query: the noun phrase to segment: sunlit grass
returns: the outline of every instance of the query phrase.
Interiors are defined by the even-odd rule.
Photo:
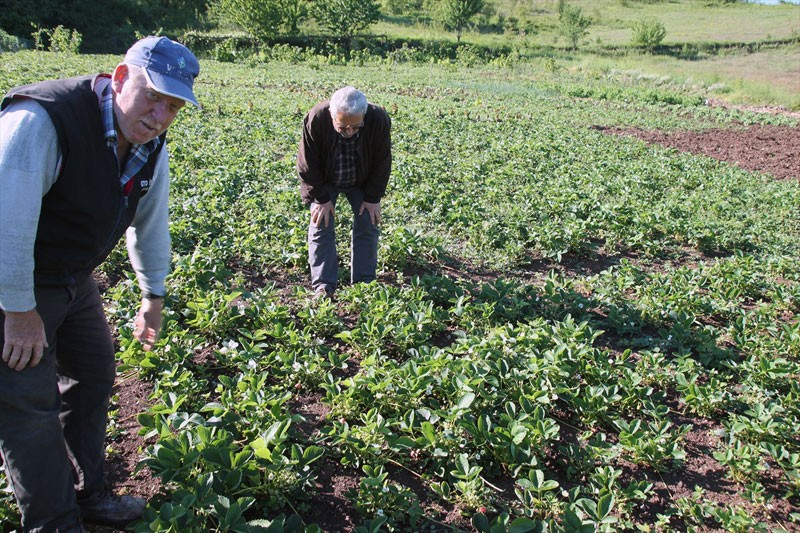
[[[584,2],[575,0],[576,5],[583,5],[584,12],[593,17],[593,24],[589,29],[588,37],[592,42],[599,38],[604,45],[630,44],[632,22],[647,17],[656,18],[664,24],[666,31],[665,44],[692,42],[733,42],[742,43],[773,39],[785,39],[800,31],[800,6],[787,5],[767,6],[739,3],[731,5],[710,5],[706,2],[671,2],[651,3],[629,2],[629,7],[624,7],[618,2]]]
[[[573,64],[591,70],[603,70],[614,69],[636,74],[668,77],[672,83],[693,86],[713,97],[722,98],[736,103],[780,105],[795,110],[800,109],[800,45],[787,48],[766,50],[751,54],[738,54],[715,56],[707,56],[697,60],[685,60],[665,56],[641,55],[631,55],[620,58],[600,58],[593,56],[583,56],[576,59]]]
[[[631,53],[621,57],[599,57],[589,51],[598,46],[626,46],[631,42],[631,25],[643,17],[653,17],[663,23],[666,29],[664,44],[746,43],[800,37],[800,6],[789,4],[770,6],[741,3],[714,6],[702,1],[645,2],[613,0],[590,1],[574,0],[569,2],[580,7],[593,21],[578,50],[565,55],[557,50],[566,45],[557,32],[557,0],[537,0],[526,2],[515,0],[497,0],[492,4],[495,15],[533,20],[539,31],[527,34],[464,32],[462,43],[494,47],[505,46],[518,50],[532,58],[554,53],[557,61],[595,71],[620,70],[634,75],[666,77],[673,84],[690,86],[709,96],[744,104],[777,105],[800,110],[800,49],[797,45],[749,54],[739,52],[728,55],[701,54],[692,61],[665,56]],[[399,38],[455,41],[455,34],[444,31],[435,21],[415,22],[412,17],[391,17],[372,27],[375,34]]]
[[[585,42],[606,45],[625,45],[631,42],[631,25],[641,18],[656,18],[664,24],[667,32],[664,44],[692,42],[725,42],[746,43],[767,40],[791,38],[800,33],[800,6],[788,4],[770,6],[741,3],[726,5],[711,5],[707,2],[688,0],[650,3],[631,1],[609,0],[593,1],[587,0],[573,0],[568,3],[581,7],[584,14],[592,19]],[[533,20],[539,29],[535,34],[526,35],[520,44],[552,45],[558,43],[562,46],[566,43],[559,39],[557,31],[557,2],[553,0],[535,0],[528,2],[513,0],[496,0],[491,4],[495,15]],[[405,36],[413,38],[455,38],[453,34],[444,33],[433,24],[415,23],[409,18],[391,17],[371,28],[376,33],[391,36]],[[463,42],[486,45],[508,44],[508,38],[517,36],[466,31],[462,38]]]

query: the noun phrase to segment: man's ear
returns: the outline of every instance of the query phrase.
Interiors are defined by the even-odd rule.
[[[128,79],[130,75],[129,66],[123,63],[119,63],[115,69],[112,75],[112,86],[115,92],[119,92],[127,79]]]

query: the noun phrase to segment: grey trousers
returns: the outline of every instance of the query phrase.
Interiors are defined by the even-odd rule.
[[[358,188],[343,190],[327,187],[334,206],[340,193],[345,195],[353,212],[351,247],[351,283],[373,281],[376,277],[378,242],[380,231],[379,227],[371,222],[369,215],[366,211],[359,216],[358,211],[363,201],[364,191]],[[338,287],[338,264],[335,234],[335,218],[326,226],[309,223],[308,234],[308,251],[313,291],[325,290],[332,292]]]
[[[0,450],[22,517],[23,531],[50,532],[75,523],[79,517],[78,499],[97,493],[104,488],[105,437],[108,403],[115,377],[114,348],[98,289],[90,275],[72,287],[36,287],[37,309],[44,323],[48,346],[39,365],[15,372],[0,360]],[[4,340],[3,328],[0,327],[0,341]],[[4,316],[0,315],[0,326],[4,324]]]

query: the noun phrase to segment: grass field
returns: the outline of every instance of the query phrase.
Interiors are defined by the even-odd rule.
[[[757,122],[796,128],[796,118],[706,107],[695,90],[636,77],[590,76],[540,60],[507,67],[369,62],[337,66],[320,58],[296,64],[204,61],[196,92],[204,108],[183,110],[170,130],[172,263],[164,333],[153,353],[144,353],[133,339],[130,324],[139,300],[123,246],[115,251],[100,271],[112,283],[104,293],[109,319],[118,329],[121,383],[144,382],[150,394],[135,431],[126,435],[118,419],[108,429],[112,455],[121,440],[142,438],[141,466],[162,482],[136,531],[318,531],[335,518],[354,531],[757,531],[793,531],[800,523],[800,264],[800,183],[742,170],[734,165],[603,133],[598,126],[697,130]],[[353,83],[388,110],[393,119],[393,174],[384,208],[378,283],[350,286],[345,263],[336,302],[314,300],[308,288],[306,262],[307,213],[299,199],[294,160],[303,113],[344,83]],[[1,56],[0,90],[36,80],[112,68],[118,57],[25,52]],[[350,480],[337,512],[320,504],[333,470]],[[0,521],[11,531],[18,518],[10,495],[0,496]],[[340,250],[347,250],[347,231],[339,231]]]
[[[713,87],[709,95],[745,104],[779,105],[792,109],[800,109],[800,48],[795,44],[775,49],[766,49],[751,53],[736,49],[724,54],[702,53],[690,60],[667,56],[632,53],[610,57],[596,54],[590,50],[601,47],[630,45],[633,23],[642,18],[655,18],[664,24],[666,30],[665,45],[686,44],[747,43],[796,38],[800,33],[800,6],[788,4],[770,6],[741,3],[723,5],[687,0],[668,2],[624,2],[605,0],[600,2],[574,1],[593,21],[578,53],[545,52],[557,57],[567,55],[567,63],[589,66],[589,70],[612,69],[637,72],[645,76],[667,76],[673,83],[703,86],[704,90]],[[538,30],[524,35],[466,32],[462,42],[491,46],[512,46],[535,55],[542,55],[541,47],[565,47],[566,43],[557,32],[557,2],[548,0],[528,2],[503,0],[491,3],[497,15],[533,20]],[[398,37],[429,39],[455,38],[432,23],[424,24],[402,24],[405,19],[394,17],[373,27],[375,33]]]
[[[800,6],[789,4],[770,6],[742,3],[722,5],[693,0],[683,0],[667,2],[621,2],[613,0],[590,1],[574,0],[570,4],[578,6],[592,21],[586,41],[593,44],[614,45],[630,44],[632,24],[642,18],[656,18],[663,23],[667,31],[665,44],[706,42],[745,43],[767,40],[792,38],[800,33]],[[526,18],[534,21],[541,30],[518,40],[522,44],[552,45],[559,42],[556,28],[558,21],[557,2],[548,0],[524,2],[509,0],[491,2],[495,13],[504,17]],[[410,24],[412,19],[392,18],[392,22],[378,23],[373,29],[376,33],[424,38],[434,38],[442,35],[442,30],[430,24]],[[466,32],[463,41],[484,44],[505,44],[511,36],[471,32]]]
[[[585,55],[572,56],[563,63],[578,67],[586,72],[605,72],[616,70],[635,76],[649,77],[673,85],[683,85],[714,98],[718,98],[732,102],[754,105],[779,105],[796,110],[800,109],[800,44],[786,47],[765,50],[754,53],[733,53],[725,55],[701,55],[695,60],[685,60],[671,57],[633,54],[622,57],[608,58]]]

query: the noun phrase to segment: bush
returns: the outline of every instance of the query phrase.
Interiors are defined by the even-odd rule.
[[[137,31],[147,36],[162,28],[177,35],[182,28],[201,29],[204,25],[207,0],[105,0],[101,2],[70,0],[3,0],[0,4],[0,27],[12,35],[28,37],[33,28],[53,28],[59,25],[76,30],[83,37],[80,47],[82,53],[124,53],[133,42]]]
[[[79,50],[82,40],[82,34],[76,30],[65,28],[61,25],[52,29],[38,28],[31,34],[34,40],[35,46],[37,50],[44,50],[45,48],[52,52],[63,52],[77,54]]]
[[[26,44],[23,40],[0,29],[0,53],[5,52],[14,52],[26,48]]]
[[[559,32],[570,44],[572,49],[576,49],[580,38],[587,34],[587,29],[591,23],[591,20],[583,15],[580,7],[569,5],[564,1],[560,1],[558,6],[559,16]]]
[[[358,32],[367,28],[379,20],[380,16],[380,5],[374,0],[318,0],[312,4],[312,15],[320,25],[330,31],[333,35],[346,40],[350,40]]]
[[[286,44],[275,44],[269,48],[269,56],[272,61],[282,61],[292,63],[298,63],[306,59],[311,54],[307,54],[303,48]]]
[[[460,42],[463,31],[474,17],[479,14],[486,4],[483,0],[446,0],[442,5],[441,17],[446,29],[454,30],[456,33],[457,42]]]
[[[420,11],[423,7],[424,2],[421,0],[383,0],[383,6],[386,8],[387,12],[393,15],[401,15],[414,14]]]
[[[237,52],[236,41],[232,39],[227,39],[215,44],[213,51],[213,56],[217,61],[228,62],[234,62],[237,56]]]
[[[695,59],[699,56],[699,51],[696,45],[687,43],[683,43],[679,52],[678,55],[681,59]]]
[[[269,39],[277,34],[282,21],[282,15],[279,4],[275,1],[251,0],[217,0],[212,6],[212,11],[223,20],[234,24],[242,29],[258,41]]]
[[[646,49],[651,51],[659,46],[662,42],[666,35],[666,31],[664,25],[658,20],[654,18],[643,18],[633,24],[632,31],[633,29],[632,45]]]
[[[299,26],[308,16],[308,9],[306,0],[283,0],[279,3],[281,14],[281,20],[282,26],[285,32],[291,35],[297,35],[299,32]]]
[[[480,54],[480,49],[471,45],[460,45],[456,51],[456,62],[461,65],[471,67],[484,62]]]

